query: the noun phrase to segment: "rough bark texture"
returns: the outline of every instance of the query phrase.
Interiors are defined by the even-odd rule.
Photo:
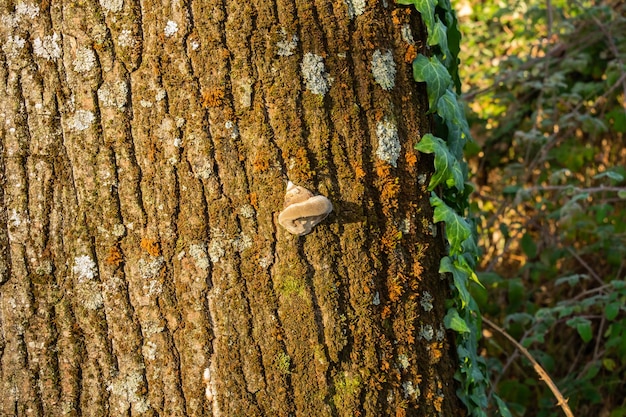
[[[389,1],[343,0],[151,1],[122,0],[42,1],[1,1],[0,112],[2,116],[0,270],[0,415],[10,415],[313,416],[458,415],[453,376],[456,360],[441,322],[449,283],[437,272],[442,251],[441,236],[435,236],[426,186],[433,161],[412,149],[428,127],[426,92],[412,81],[410,62],[425,40],[418,15]],[[296,237],[277,226],[287,179],[329,197],[336,210],[308,236]]]

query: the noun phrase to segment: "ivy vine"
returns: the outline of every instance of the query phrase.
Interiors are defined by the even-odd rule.
[[[466,406],[471,416],[480,417],[486,416],[488,379],[485,359],[477,354],[479,336],[481,332],[481,315],[477,304],[470,294],[469,287],[471,281],[481,285],[474,271],[479,253],[474,226],[469,219],[469,195],[474,190],[468,182],[468,170],[463,158],[463,148],[471,139],[469,128],[462,105],[459,101],[460,81],[458,74],[458,57],[461,35],[457,27],[456,16],[449,0],[396,0],[401,5],[413,5],[420,14],[428,32],[427,44],[430,48],[431,56],[419,55],[413,62],[414,81],[426,83],[429,103],[429,111],[435,119],[435,135],[429,133],[422,137],[415,150],[434,155],[434,172],[428,187],[432,194],[430,200],[434,210],[433,221],[445,223],[445,235],[449,246],[447,255],[441,260],[439,272],[451,274],[452,279],[453,297],[449,302],[449,308],[444,319],[444,325],[457,333],[457,352],[460,364],[455,376],[461,385],[457,394]],[[511,415],[503,400],[494,397],[501,415],[506,417]]]

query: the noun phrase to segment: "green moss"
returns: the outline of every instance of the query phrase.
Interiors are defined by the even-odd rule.
[[[333,397],[333,402],[337,405],[347,404],[351,402],[350,399],[358,398],[361,390],[362,383],[363,381],[359,375],[344,371],[336,377],[334,381],[335,393]]]
[[[280,373],[286,375],[291,373],[290,366],[291,368],[291,357],[287,353],[283,352],[279,352],[274,359],[274,365],[276,366]]]
[[[290,276],[286,276],[282,282],[278,285],[278,289],[281,294],[285,296],[298,296],[304,299],[306,298],[306,289],[305,284],[302,279],[296,277]]]

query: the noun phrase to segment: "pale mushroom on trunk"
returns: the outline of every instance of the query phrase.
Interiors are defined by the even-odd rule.
[[[278,220],[280,225],[293,234],[300,236],[306,235],[311,232],[312,228],[326,218],[333,208],[332,204],[327,197],[320,195],[316,196],[306,188],[294,185],[290,180],[287,185],[284,208],[279,215]]]

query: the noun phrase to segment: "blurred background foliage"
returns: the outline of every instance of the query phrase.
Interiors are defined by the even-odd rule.
[[[476,145],[466,149],[476,190],[472,200],[483,254],[479,274],[485,288],[472,288],[484,316],[498,324],[529,350],[552,377],[577,417],[626,417],[626,140],[626,1],[545,0],[541,1],[460,0],[455,3],[463,36],[460,75],[463,82],[463,94]],[[505,400],[514,416],[563,416],[552,394],[520,352],[497,332],[484,324],[482,347],[489,363],[493,390]]]

